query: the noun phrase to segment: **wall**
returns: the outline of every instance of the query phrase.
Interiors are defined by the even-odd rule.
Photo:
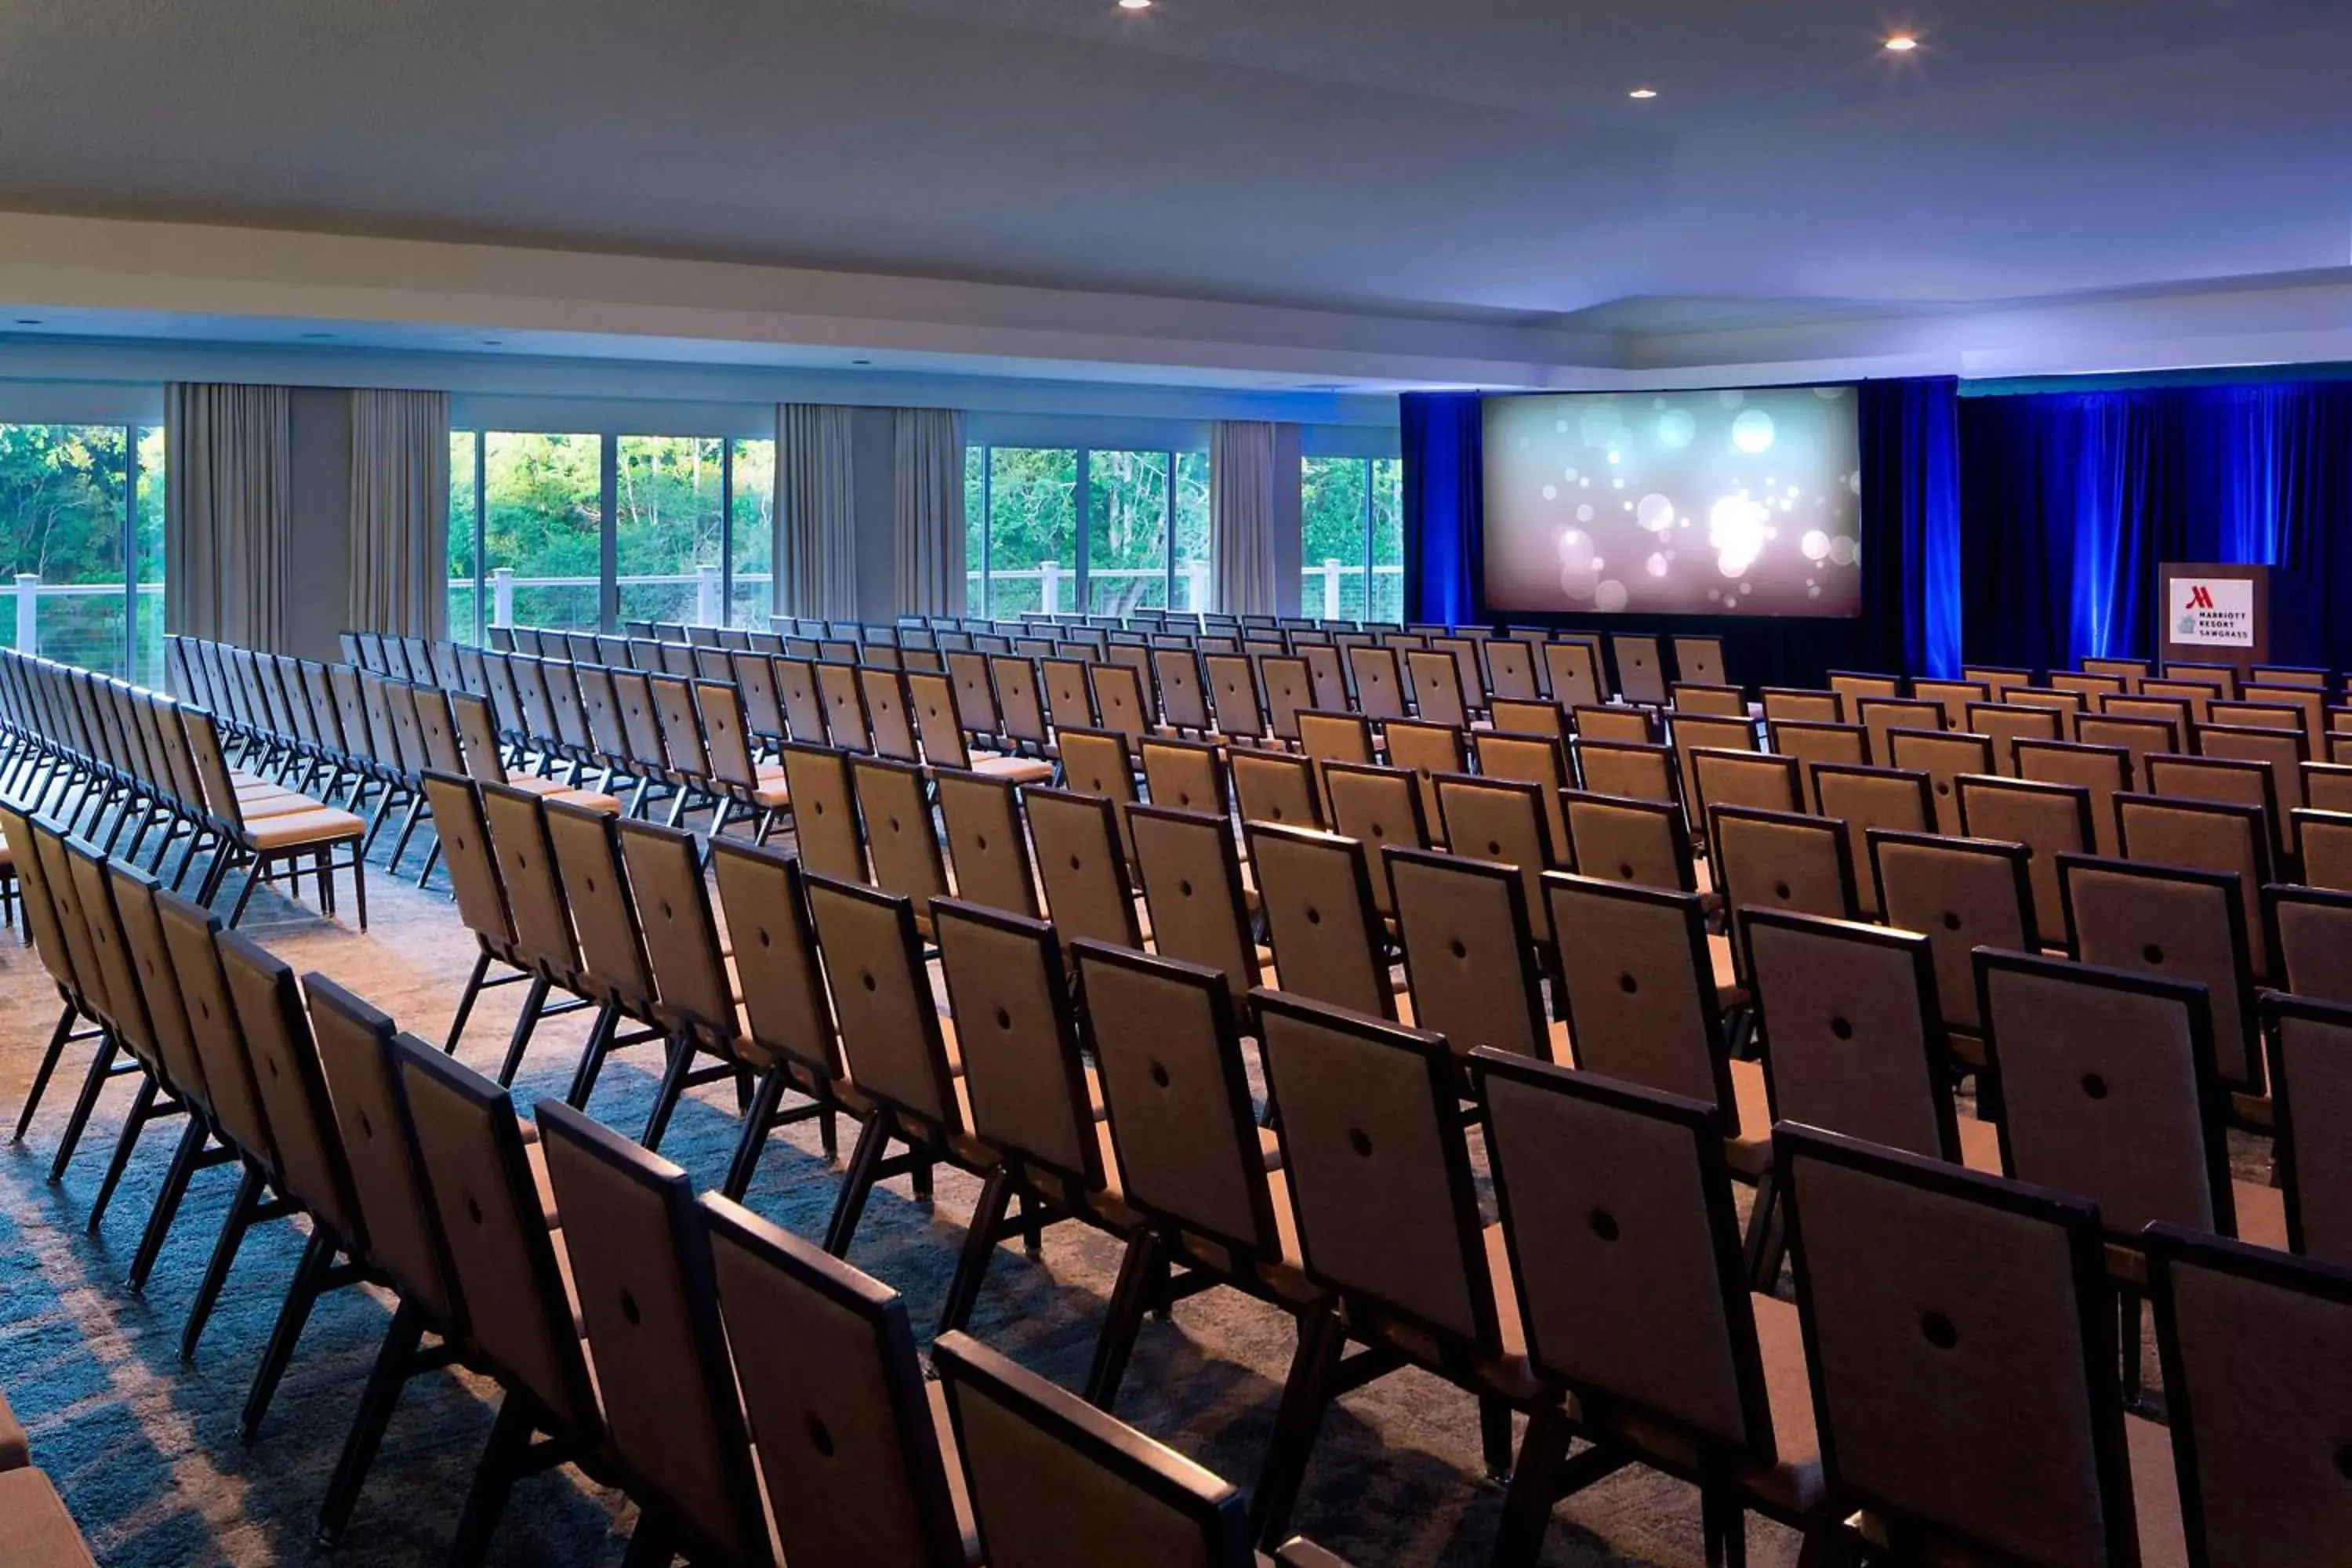
[[[318,660],[340,658],[339,633],[347,626],[351,573],[349,526],[352,449],[351,394],[338,389],[297,387],[290,395],[290,547],[288,588],[289,651]]]

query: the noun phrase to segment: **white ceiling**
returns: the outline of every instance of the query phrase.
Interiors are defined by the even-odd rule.
[[[2195,292],[2221,279],[2352,278],[2352,3],[2320,0],[1163,0],[1139,15],[1101,0],[16,0],[0,16],[0,208],[698,258],[1215,300],[1580,333],[1664,335],[1946,316],[2091,291]],[[1878,47],[1899,26],[1923,39],[1908,57]]]

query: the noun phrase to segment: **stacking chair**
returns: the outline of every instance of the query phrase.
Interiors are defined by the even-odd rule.
[[[1489,708],[1494,731],[1500,733],[1529,735],[1558,741],[1564,752],[1571,742],[1566,710],[1548,700],[1507,698],[1497,695]]]
[[[1553,865],[1566,864],[1570,847],[1564,814],[1559,803],[1561,791],[1573,786],[1564,749],[1557,735],[1483,731],[1475,737],[1474,745],[1480,774],[1490,779],[1521,781],[1536,784],[1540,795],[1547,861]]]
[[[693,690],[709,770],[705,783],[719,803],[709,832],[716,839],[739,814],[752,818],[754,840],[765,841],[780,817],[790,810],[789,792],[782,763],[758,761],[754,750],[755,740],[740,689],[731,681],[696,682]]]
[[[1981,681],[1916,679],[1912,683],[1911,696],[1914,700],[1937,702],[1944,710],[1943,729],[1964,731],[1973,729],[1969,714],[1970,705],[1990,703],[1991,689]]]
[[[833,744],[827,729],[826,704],[819,691],[814,663],[807,658],[782,658],[771,659],[779,702],[785,721],[787,740],[800,744],[821,747]]]
[[[1040,912],[1016,785],[1004,777],[934,766],[932,780],[958,897],[1031,917]]]
[[[1026,658],[999,652],[988,661],[1003,737],[1014,750],[1035,755],[1056,754],[1039,689],[1037,665]]]
[[[1616,744],[1653,745],[1660,740],[1656,715],[1649,709],[1616,706],[1591,705],[1569,710],[1579,742],[1589,741]]]
[[[1823,1128],[1907,1152],[1997,1172],[2001,1168],[1997,1130],[1991,1122],[1956,1116],[1948,1087],[1949,1059],[1931,944],[1919,933],[1769,910],[1752,910],[1745,918],[1773,1119]]]
[[[1041,759],[974,750],[967,742],[967,732],[972,732],[963,718],[958,683],[948,675],[910,671],[906,677],[908,695],[920,739],[924,759],[934,769],[961,769],[1016,784],[1050,782],[1054,765]],[[992,699],[987,710],[992,722]]]
[[[1129,815],[1137,852],[1136,873],[1142,885],[1155,951],[1165,957],[1213,969],[1224,977],[1234,1006],[1245,1008],[1248,994],[1263,982],[1264,965],[1252,930],[1249,894],[1230,827],[1223,817],[1158,806],[1136,806]]]
[[[2313,762],[2303,764],[2301,788],[2305,809],[2339,813],[2352,812],[2352,766],[2331,763]]]
[[[1267,751],[1237,748],[1227,753],[1237,813],[1244,822],[1261,821],[1318,828],[1323,822],[1313,765],[1307,758]]]
[[[867,645],[856,676],[864,701],[874,755],[913,764],[922,760],[914,719],[903,671],[894,667],[877,666],[872,658],[881,650],[875,645]]]
[[[1693,840],[1703,843],[1706,838],[1706,817],[1697,786],[1693,758],[1697,751],[1754,752],[1757,748],[1755,727],[1746,717],[1728,718],[1695,713],[1676,713],[1672,727],[1672,745],[1678,773],[1679,795],[1692,817],[1691,826]]]
[[[1223,750],[1217,746],[1202,742],[1153,736],[1145,738],[1140,746],[1141,767],[1150,800],[1155,805],[1225,817],[1231,813]]]
[[[1414,710],[1423,722],[1439,724],[1459,730],[1468,728],[1469,715],[1460,668],[1450,651],[1433,650],[1408,650],[1404,656],[1406,676],[1412,693]]]
[[[910,1174],[918,1200],[929,1201],[931,1166],[943,1160],[977,1174],[994,1164],[993,1152],[971,1136],[948,1043],[950,1032],[935,1006],[910,900],[861,885],[812,874],[803,883],[820,951],[824,955],[827,990],[844,1062],[860,1098],[870,1105],[828,1228],[825,1248],[835,1257],[845,1257],[874,1185],[887,1175]],[[895,1142],[906,1145],[906,1154],[890,1158],[887,1148]]]
[[[961,1488],[951,1486],[947,1468],[956,1463],[942,1384],[926,1384],[903,1300],[887,1287],[722,1196],[701,1199],[719,1298],[748,1429],[757,1448],[777,1538],[792,1568],[966,1568],[976,1558]]]
[[[1393,1019],[1397,1013],[1382,922],[1376,907],[1365,846],[1359,840],[1336,834],[1253,822],[1244,827],[1276,964],[1286,992],[1376,1016]]]
[[[2352,1005],[2352,894],[2328,887],[2273,886],[2262,889],[2267,919],[2266,934],[2277,982],[2289,995]]]
[[[1533,650],[1528,642],[1511,637],[1486,639],[1482,645],[1489,697],[1489,709],[1496,703],[1510,701],[1531,703],[1538,701],[1540,694]]]
[[[747,1191],[770,1133],[779,1127],[815,1118],[827,1161],[837,1154],[837,1115],[843,1111],[862,1119],[869,1108],[847,1081],[807,902],[802,861],[751,846],[722,842],[713,847],[710,861],[729,932],[738,946],[737,979],[741,988],[743,1034],[732,1045],[735,1052],[755,1064],[758,1079],[722,1191],[738,1199]],[[782,1101],[788,1091],[806,1098],[807,1104],[786,1110]]]
[[[2085,786],[1999,778],[1967,777],[1958,781],[1962,831],[1969,837],[2022,846],[2037,936],[2043,944],[2069,942],[2060,858],[2095,852],[2091,791]]]
[[[102,1093],[113,1079],[136,1074],[144,1087],[153,1081],[145,1063],[134,1054],[126,1058],[117,1009],[92,929],[100,921],[98,912],[84,909],[82,890],[73,868],[77,856],[68,838],[44,820],[31,829],[26,861],[37,861],[42,887],[70,958],[74,1006],[94,1025],[98,1043],[50,1167],[49,1181],[61,1180]],[[139,1004],[136,996],[125,1000],[123,1011]]]
[[[574,788],[537,773],[512,773],[504,762],[488,704],[468,693],[447,694],[446,700],[454,717],[464,773],[480,783],[497,784],[551,798],[562,798],[599,809],[618,811],[621,804],[615,797],[598,792]],[[446,765],[446,761],[436,762],[418,775],[420,782],[433,773],[454,773],[460,770]],[[431,791],[424,791],[430,812],[432,805]]]
[[[1935,830],[1935,809],[1931,781],[1917,771],[1817,763],[1811,770],[1815,809],[1822,818],[1843,825],[1850,855],[1857,872],[1856,900],[1861,914],[1875,918],[1881,911],[1879,890],[1869,876],[1868,834],[1873,828],[1925,834]]]
[[[1873,763],[1884,767],[1894,765],[1889,732],[1895,730],[1939,731],[1945,728],[1945,710],[1941,703],[1890,697],[1864,697],[1852,703],[1857,721],[1867,732]]]
[[[1434,780],[1446,843],[1454,854],[1515,868],[1522,883],[1524,902],[1538,946],[1548,947],[1551,937],[1543,910],[1541,878],[1545,871],[1567,865],[1570,843],[1562,809],[1556,841],[1547,837],[1546,806],[1559,807],[1565,795],[1529,781],[1489,776],[1442,775]]]
[[[1528,1363],[1500,1229],[1481,1226],[1467,1147],[1458,1125],[1459,1067],[1444,1038],[1284,993],[1262,992],[1256,996],[1270,1090],[1281,1111],[1278,1127],[1304,1270],[1338,1305],[1307,1325],[1280,1408],[1267,1463],[1253,1503],[1261,1544],[1281,1538],[1305,1473],[1317,1427],[1330,1398],[1401,1366],[1417,1365],[1476,1398],[1487,1472],[1499,1477],[1510,1468],[1513,1410],[1535,1412],[1559,1401]],[[1365,1345],[1366,1353],[1343,1361],[1349,1341]]]
[[[613,1462],[642,1509],[628,1554],[639,1562],[657,1561],[682,1551],[691,1559],[757,1566],[772,1563],[765,1514],[719,1307],[709,1238],[687,1173],[564,1106],[541,1101],[536,1112],[557,1212],[595,1216],[563,1232],[564,1258],[576,1290]]]
[[[1727,686],[1723,643],[1718,637],[1678,636],[1672,638],[1676,672],[1682,682],[1721,687]]]
[[[216,845],[202,900],[209,903],[230,870],[242,868],[247,874],[227,921],[236,925],[257,884],[286,877],[290,888],[298,886],[304,860],[310,861],[320,886],[322,912],[331,918],[334,912],[332,876],[337,869],[351,871],[360,930],[366,928],[364,839],[368,824],[352,814],[304,800],[302,808],[249,817],[206,714],[194,710],[182,716],[207,798],[206,816]],[[340,864],[333,858],[339,849],[345,853]]]
[[[1390,766],[1412,772],[1421,795],[1424,819],[1433,837],[1442,835],[1433,779],[1440,774],[1463,773],[1468,764],[1464,744],[1465,730],[1449,725],[1421,721],[1392,720],[1384,726],[1382,737]]]
[[[1874,830],[1868,836],[1874,878],[1880,887],[1886,925],[1925,935],[1936,966],[1935,992],[1954,1057],[1972,1068],[1982,1068],[1981,1024],[1971,952],[1979,945],[2032,952],[2042,945],[2029,868],[2032,852],[2023,844]]]
[[[2204,989],[2209,1003],[2204,1037],[2211,1046],[2210,1069],[2229,1089],[2252,1096],[2258,1093],[2262,1068],[2254,1007],[2256,991],[2248,961],[2245,908],[2234,875],[2226,872],[2070,856],[2060,862],[2074,953],[2084,963],[2147,974]]]
[[[2272,859],[2262,815],[2256,808],[2214,802],[2126,794],[2116,798],[2120,844],[2125,858],[2144,863],[2203,869],[2234,876],[2246,934],[2246,956],[2251,973],[2257,982],[2267,982],[2273,970],[2265,931],[2261,889],[2271,881]]]
[[[577,965],[565,986],[578,1000],[544,1010],[543,1016],[592,1005],[597,1011],[564,1100],[577,1109],[585,1108],[605,1061],[614,1049],[652,1041],[671,1042],[675,1031],[656,1011],[656,989],[614,816],[550,801],[543,808],[546,845],[577,942]],[[519,931],[526,924],[524,900],[517,893],[513,905]],[[635,1033],[620,1034],[624,1020],[641,1026]],[[501,1072],[512,1072],[520,1058],[511,1053]]]
[[[1556,640],[1544,643],[1542,652],[1551,698],[1559,707],[1567,711],[1602,705],[1606,700],[1606,685],[1596,649],[1587,643],[1572,640]]]
[[[514,1026],[500,1072],[501,1084],[510,1084],[541,1020],[584,1007],[589,993],[573,921],[551,836],[545,797],[505,786],[476,785],[496,882],[500,889],[510,942],[489,952],[530,973],[529,989]],[[450,1037],[453,1047],[479,985],[469,985]],[[551,992],[560,989],[578,1000],[550,1004]],[[478,957],[477,973],[484,971],[483,958]]]
[[[913,900],[919,929],[928,931],[931,900],[948,895],[949,888],[922,770],[918,764],[858,755],[851,759],[851,774],[866,831],[875,885],[889,891],[903,893]]]
[[[50,831],[12,803],[0,800],[0,837],[4,835],[17,871],[25,921],[40,963],[62,1005],[16,1124],[11,1142],[21,1142],[68,1045],[101,1039],[99,1053],[112,1056],[102,1038],[104,1030],[79,984],[65,927],[47,888],[37,842]]]
[[[2186,743],[2176,724],[2168,720],[2135,718],[2102,712],[2082,716],[2076,722],[2075,740],[2079,745],[2121,748],[2128,754],[2129,776],[2133,788],[2144,775],[2147,757],[2180,752]]]
[[[1745,933],[1745,914],[1751,910],[1779,910],[1850,921],[1857,913],[1853,863],[1847,835],[1839,823],[1802,815],[1721,806],[1713,813],[1717,887],[1723,899],[1736,973],[1746,982],[1752,972]]]
[[[1396,648],[1389,647],[1355,647],[1348,649],[1348,672],[1356,700],[1356,708],[1366,719],[1377,721],[1409,717],[1403,696],[1405,682]]]
[[[2263,998],[2270,1084],[2274,1110],[2274,1168],[2283,1207],[2286,1246],[2295,1253],[2342,1268],[2352,1268],[2352,1142],[2343,1135],[2352,1113],[2352,1008],[2340,1002],[2273,994]]]
[[[1801,809],[1821,812],[1812,774],[1816,763],[1860,767],[1867,766],[1867,733],[1859,727],[1842,723],[1776,720],[1768,724],[1769,751],[1792,759],[1799,767],[1802,798]]]
[[[1065,943],[1087,937],[1136,947],[1142,943],[1118,811],[1108,796],[1033,787],[1023,791],[1023,802],[1047,913]]]
[[[1573,1426],[1559,1406],[1538,1410],[1513,1477],[1496,1562],[1533,1563],[1554,1500],[1596,1473],[1599,1465],[1562,1466],[1570,1436],[1585,1436],[1606,1458],[1631,1458],[1698,1484],[1707,1561],[1745,1563],[1747,1509],[1818,1532],[1822,1489],[1804,1348],[1795,1308],[1746,1288],[1727,1162],[1713,1113],[1699,1103],[1483,1049],[1471,1058],[1516,1301],[1531,1365],[1543,1379],[1570,1393],[1588,1419]]]
[[[847,752],[826,747],[806,746],[794,742],[780,749],[792,807],[796,850],[814,871],[861,880],[866,875],[866,847],[860,832]]]
[[[1334,830],[1361,843],[1370,866],[1374,906],[1383,919],[1393,918],[1393,901],[1384,856],[1391,847],[1413,850],[1426,849],[1431,842],[1417,778],[1402,769],[1330,763],[1324,766],[1324,788]]]
[[[1627,703],[1654,707],[1665,705],[1667,695],[1658,638],[1643,635],[1614,635],[1608,639],[1611,659],[1614,667],[1617,694]]]
[[[1131,855],[1123,811],[1137,799],[1134,752],[1127,737],[1116,731],[1062,725],[1056,729],[1062,770],[1062,788],[1076,794],[1100,797],[1111,803],[1123,855]]]
[[[2088,1202],[1807,1128],[1777,1131],[1822,1472],[1825,1521],[1865,1511],[1900,1561],[2114,1563],[2180,1562],[2177,1548],[2135,1523],[2134,1492],[2161,1486],[2167,1459],[2161,1427],[2122,1414],[2116,1368],[2116,1338],[2100,1281],[2100,1213]],[[1826,1526],[1808,1547],[1849,1556],[1853,1543],[1841,1523]]]
[[[2291,853],[2294,847],[2290,813],[2307,804],[2304,793],[2304,767],[2308,756],[2306,739],[2299,731],[2282,728],[2233,728],[2212,723],[2200,730],[2196,739],[2200,757],[2253,763],[2267,769],[2271,777],[2272,819],[2282,852]]]
[[[1560,796],[1569,836],[1570,866],[1582,876],[1688,893],[1697,889],[1696,875],[1682,811],[1673,802],[1571,791]]]
[[[223,931],[217,939],[220,966],[252,1067],[252,1079],[278,1161],[278,1182],[283,1198],[310,1220],[310,1235],[247,1401],[238,1428],[242,1440],[252,1442],[320,1294],[371,1279],[369,1237],[354,1192],[346,1149],[296,977],[290,967],[239,933]]]
[[[1391,847],[1385,856],[1415,1025],[1443,1036],[1459,1057],[1484,1047],[1550,1060],[1554,1051],[1534,957],[1535,941],[1519,868],[1454,854]]]
[[[1960,832],[1960,816],[1954,782],[1960,776],[1994,773],[1993,741],[1984,734],[1957,731],[1934,732],[1897,729],[1886,732],[1890,764],[1898,769],[1923,773],[1928,779],[1937,831],[1948,836]]]
[[[143,1131],[152,1121],[189,1114],[190,1107],[178,1091],[179,1076],[162,1058],[152,1012],[174,999],[149,993],[117,907],[109,861],[86,839],[61,841],[76,906],[88,939],[88,953],[100,978],[100,1016],[113,1047],[126,1057],[138,1080],[104,1177],[90,1206],[85,1227],[95,1236]]]
[[[1693,792],[1690,797],[1702,821],[1709,809],[1717,805],[1734,805],[1784,812],[1801,812],[1808,806],[1801,784],[1798,762],[1793,758],[1744,750],[1722,750],[1701,748],[1686,753]]]
[[[2352,1529],[2342,1478],[2344,1457],[2335,1439],[2352,1409],[2342,1370],[2352,1349],[2352,1274],[2176,1227],[2158,1226],[2149,1236],[2151,1285],[2188,1562],[2214,1564],[2324,1561]],[[2252,1347],[2261,1347],[2262,1373],[2251,1375],[2244,1362]]]
[[[648,1150],[657,1149],[685,1088],[751,1074],[767,1064],[763,1058],[740,1049],[742,1035],[734,990],[721,946],[698,852],[691,834],[644,823],[619,824],[619,846],[651,985],[645,997],[646,1009],[666,1037],[667,1064],[641,1141]],[[697,1071],[698,1058],[713,1063]]]
[[[2088,792],[2095,844],[2101,854],[2120,854],[2120,840],[2116,829],[2115,801],[2132,788],[2136,778],[2147,789],[2146,768],[2137,770],[2127,751],[2059,741],[2020,737],[2014,743],[2015,776],[2024,781],[2080,786]]]
[[[1797,688],[1764,687],[1759,693],[1761,706],[1768,728],[1788,723],[1848,725],[1844,700],[1837,691]]]
[[[859,665],[826,658],[813,666],[817,696],[823,705],[826,732],[831,744],[846,752],[871,752],[874,745]]]
[[[458,1349],[500,1390],[498,1412],[457,1524],[452,1561],[467,1566],[482,1563],[516,1479],[568,1460],[599,1479],[618,1479],[603,1461],[606,1449],[602,1407],[572,1300],[563,1243],[527,1152],[526,1134],[507,1091],[422,1042],[399,1035],[391,1043],[405,1132],[430,1197],[437,1252],[462,1310],[457,1328]]]

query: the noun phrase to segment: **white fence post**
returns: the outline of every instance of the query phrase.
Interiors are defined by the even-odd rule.
[[[38,574],[21,573],[16,574],[16,647],[18,652],[27,655],[37,654],[37,600],[41,579]]]
[[[514,571],[510,568],[500,567],[492,569],[493,604],[491,626],[509,627],[513,626]]]
[[[1323,568],[1324,585],[1322,619],[1338,620],[1340,616],[1340,562],[1334,558],[1326,558]]]
[[[726,620],[722,600],[722,580],[720,567],[706,564],[698,566],[697,595],[697,624],[707,626],[725,626]]]
[[[1058,588],[1059,570],[1057,562],[1047,560],[1040,563],[1041,601],[1041,614],[1058,614]]]
[[[1195,561],[1186,563],[1185,572],[1189,584],[1188,610],[1196,614],[1207,609],[1210,588],[1210,563],[1205,561]]]

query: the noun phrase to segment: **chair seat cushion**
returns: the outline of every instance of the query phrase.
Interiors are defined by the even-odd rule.
[[[5,1403],[5,1398],[0,1398],[0,1472],[19,1468],[29,1464],[29,1447],[25,1429]]]
[[[1772,1168],[1771,1117],[1762,1063],[1736,1059],[1729,1063],[1738,1131],[1727,1143],[1727,1159],[1733,1172],[1754,1178]]]
[[[1051,763],[1039,759],[973,752],[968,758],[973,772],[1018,784],[1050,783],[1054,771]]]
[[[94,1568],[94,1561],[72,1518],[44,1472],[27,1466],[0,1473],[0,1560],[14,1568]]]
[[[1993,1123],[1961,1114],[1956,1119],[1962,1163],[1969,1170],[1998,1175],[2004,1173],[2000,1150],[1999,1128]]]
[[[569,787],[557,780],[535,774],[509,773],[506,780],[508,786],[519,791],[544,797],[561,796],[569,793]]]
[[[247,835],[257,848],[272,849],[335,842],[361,836],[365,830],[365,821],[352,814],[333,808],[321,807],[274,816],[247,824]]]
[[[2231,1182],[2237,1238],[2251,1244],[2284,1252],[2289,1248],[2282,1190],[2273,1187],[2238,1181]]]
[[[616,797],[597,792],[583,790],[566,790],[549,795],[550,800],[607,815],[618,815],[622,805]]]
[[[2126,1415],[2125,1426],[2142,1568],[2185,1568],[2188,1562],[2174,1453],[2169,1428],[2137,1415]]]

